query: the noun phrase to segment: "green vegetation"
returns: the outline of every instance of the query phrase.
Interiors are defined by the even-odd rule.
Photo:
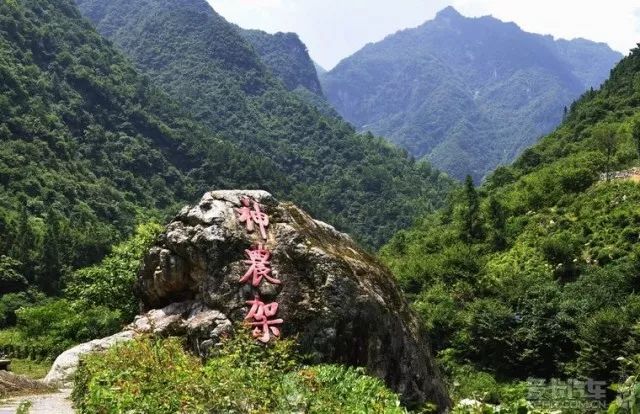
[[[320,77],[325,94],[340,114],[359,128],[387,137],[419,158],[426,157],[437,167],[461,180],[469,173],[477,183],[499,165],[510,163],[525,149],[558,125],[562,119],[562,109],[589,87],[597,87],[605,80],[613,66],[622,56],[605,45],[581,39],[566,41],[524,32],[513,23],[504,23],[492,17],[466,18],[450,7],[438,13],[435,19],[416,28],[401,31],[373,44],[367,45]]]
[[[0,339],[0,350],[17,358],[15,368],[36,377],[44,373],[46,362],[74,344],[114,333],[137,312],[132,286],[141,256],[161,230],[161,222],[181,204],[212,188],[263,188],[295,201],[374,248],[420,215],[431,212],[410,229],[398,232],[379,253],[404,286],[427,328],[460,413],[544,413],[527,395],[528,377],[605,380],[611,413],[636,413],[640,352],[640,208],[640,186],[632,181],[610,179],[610,172],[638,166],[640,155],[640,47],[618,65],[600,92],[591,90],[567,110],[561,127],[521,155],[512,166],[498,168],[478,190],[470,176],[460,188],[429,166],[369,134],[361,134],[322,107],[305,48],[296,37],[240,31],[212,11],[204,0],[173,2],[166,0],[77,0],[83,11],[149,78],[143,76],[86,22],[70,0],[28,0],[0,2]],[[306,366],[288,341],[264,348],[242,335],[228,341],[205,363],[185,352],[177,339],[142,339],[86,359],[77,379],[74,399],[81,412],[345,412],[402,412],[397,396],[358,369],[330,365]],[[446,102],[445,89],[462,90],[464,82],[431,61],[428,78],[414,77],[425,85],[441,84],[429,105],[442,111],[429,116],[457,121],[453,143],[427,149],[433,154],[445,154],[442,164],[469,163],[481,151],[489,155],[504,152],[498,141],[489,139],[481,118],[478,137],[469,132],[478,111],[468,98],[460,105]],[[540,100],[525,99],[512,92],[526,85],[547,90],[544,100],[566,99],[566,84],[599,76],[593,67],[577,66],[576,51],[559,42],[554,53],[531,54],[539,62],[573,59],[572,69],[557,76],[519,68],[510,74],[510,88],[483,91],[482,98],[499,101],[500,92],[521,100],[519,116],[507,116],[515,128],[528,128],[524,113],[538,127],[552,117]],[[469,157],[457,151],[469,143],[463,139],[476,139]],[[432,212],[453,187],[449,200],[440,211]],[[488,166],[471,166],[477,179]],[[499,25],[510,40],[514,27]],[[459,19],[449,9],[439,19]],[[375,71],[382,64],[374,59],[366,64]],[[504,137],[521,136],[513,129],[505,129]],[[494,20],[478,19],[479,24],[495,24]],[[512,158],[520,147],[507,151]]]
[[[162,229],[159,224],[152,222],[137,227],[135,233],[126,241],[114,247],[113,251],[98,264],[72,272],[65,281],[67,286],[62,298],[48,298],[40,293],[24,292],[3,295],[0,299],[0,315],[6,322],[3,327],[14,327],[0,331],[0,350],[14,357],[41,360],[51,360],[68,348],[79,343],[110,335],[118,331],[137,314],[137,302],[133,293],[133,287],[141,258]]]
[[[247,30],[236,27],[239,33],[251,44],[262,61],[267,67],[284,85],[286,89],[290,91],[304,102],[315,108],[324,116],[339,118],[339,115],[326,99],[322,90],[315,65],[309,56],[306,46],[295,33],[279,33],[271,34],[258,30]]]
[[[17,358],[11,360],[11,372],[15,374],[25,376],[34,379],[41,379],[45,377],[51,367],[51,363],[48,361],[42,361],[27,359],[21,359]]]
[[[425,218],[411,230],[399,232],[381,251],[382,258],[393,270],[408,293],[430,333],[433,344],[449,378],[457,399],[472,396],[488,403],[513,402],[500,390],[515,388],[529,377],[548,379],[592,379],[606,382],[607,386],[619,383],[618,390],[634,390],[637,370],[624,361],[636,361],[640,355],[640,297],[636,291],[640,279],[640,185],[630,180],[599,180],[600,174],[637,166],[639,161],[634,132],[640,116],[640,87],[636,80],[640,71],[640,51],[638,47],[612,71],[611,77],[599,92],[588,92],[572,106],[562,126],[523,154],[512,166],[499,168],[478,191],[469,184],[453,193],[448,207]]]
[[[156,26],[167,30],[168,38],[177,28],[194,27],[213,31],[191,31],[194,49],[175,46],[194,57],[205,44],[217,52],[196,63],[187,57],[163,77],[151,76],[184,104],[190,84],[207,96],[197,96],[200,107],[185,105],[188,115],[171,98],[138,73],[130,62],[84,20],[71,0],[30,0],[0,3],[0,245],[0,330],[0,347],[15,355],[49,359],[69,345],[114,332],[137,312],[131,287],[144,247],[158,230],[158,225],[138,224],[164,220],[181,205],[214,188],[266,188],[276,195],[304,203],[320,216],[330,219],[375,247],[399,228],[410,224],[415,216],[436,206],[453,183],[425,164],[410,161],[404,153],[371,136],[356,136],[350,126],[332,117],[326,118],[286,90],[264,65],[253,48],[231,25],[215,15],[205,3],[192,2],[211,25],[183,25],[180,19],[191,18],[189,6],[169,23]],[[190,67],[206,71],[212,82],[200,85],[184,75]],[[182,58],[164,48],[160,54],[154,45],[153,59]],[[167,38],[145,30],[145,36],[134,36],[146,42]],[[130,6],[147,15],[153,4],[136,2]],[[119,244],[137,230],[137,236]],[[297,50],[302,60],[307,51]],[[285,36],[282,47],[292,40]]]
[[[322,116],[292,96],[271,77],[251,47],[228,23],[219,20],[220,30],[228,34],[231,43],[220,44],[221,49],[233,46],[253,68],[243,75],[243,82],[259,84],[264,100],[254,108],[228,106],[248,99],[235,100],[232,95],[246,92],[209,85],[213,95],[225,104],[210,119],[209,126],[221,132],[233,130],[244,136],[221,140],[181,111],[173,101],[143,77],[81,18],[71,1],[32,0],[0,3],[0,141],[0,289],[1,293],[24,292],[30,287],[55,295],[61,291],[63,279],[77,269],[96,263],[119,241],[133,232],[136,222],[173,213],[179,204],[194,198],[209,188],[249,187],[270,189],[277,195],[302,201],[327,218],[332,218],[372,245],[381,243],[399,227],[409,225],[416,214],[434,207],[452,183],[424,164],[409,162],[401,152],[370,136],[355,136],[348,125]],[[247,116],[257,116],[263,110],[274,116],[261,123],[248,122]],[[240,129],[245,122],[260,128],[260,132]],[[213,120],[235,123],[216,129]],[[416,209],[404,209],[405,203],[414,203]],[[322,191],[312,186],[322,181]],[[229,87],[238,79],[228,78]]]
[[[99,264],[78,270],[72,273],[66,282],[65,296],[84,302],[91,306],[101,306],[118,310],[121,314],[120,319],[124,322],[131,321],[138,312],[138,303],[134,294],[133,289],[141,259],[164,228],[159,223],[151,222],[137,227],[136,231],[132,237],[114,247],[112,252]]]
[[[174,212],[178,203],[199,196],[207,187],[256,186],[260,183],[285,181],[262,159],[243,154],[231,144],[221,141],[184,115],[171,100],[134,71],[130,64],[88,25],[69,1],[30,0],[0,3],[0,142],[0,281],[1,293],[21,291],[28,285],[51,294],[59,292],[62,275],[100,260],[113,244],[132,232],[139,217],[165,216],[157,212]]]
[[[336,117],[326,116],[284,87],[266,65],[278,66],[274,71],[293,70],[298,80],[288,81],[291,75],[282,76],[294,89],[297,83],[307,87],[313,68],[301,44],[287,35],[270,37],[253,32],[242,32],[213,11],[205,0],[178,2],[167,0],[77,0],[79,8],[96,26],[99,31],[127,54],[139,69],[174,98],[198,120],[248,154],[261,154],[271,161],[257,172],[274,170],[293,184],[283,192],[283,184],[260,180],[259,187],[294,201],[318,217],[353,235],[368,247],[380,246],[400,228],[408,227],[420,214],[438,207],[452,183],[427,164],[412,160],[406,153],[373,136],[356,134],[351,126]],[[298,52],[282,51],[292,41]],[[221,171],[206,167],[211,176],[218,176]],[[232,177],[237,176],[232,168],[226,168]],[[253,40],[254,46],[244,36]]]
[[[16,410],[16,414],[28,414],[32,405],[32,402],[28,401],[23,401],[19,403],[19,405]]]
[[[22,308],[17,311],[17,323],[16,327],[0,331],[0,349],[12,356],[40,360],[47,359],[51,360],[68,348],[79,343],[106,336],[118,331],[122,326],[120,313],[105,307],[90,307],[84,303],[63,299],[50,299],[39,305]]]
[[[289,91],[293,91],[299,88],[304,88],[317,95],[323,96],[322,91],[313,62],[310,58],[306,47],[295,33],[281,33],[271,34],[258,30],[245,30],[238,28],[239,33],[252,45],[262,61],[284,84]]]
[[[157,414],[178,412],[201,413],[217,412],[242,413],[306,412],[311,413],[403,413],[397,396],[385,388],[381,381],[364,375],[361,370],[333,365],[304,366],[296,355],[293,342],[280,340],[268,347],[258,344],[247,335],[241,334],[225,343],[214,356],[205,363],[185,352],[177,339],[158,340],[142,339],[121,345],[103,354],[90,356],[85,359],[76,377],[73,399],[80,413],[152,412]]]

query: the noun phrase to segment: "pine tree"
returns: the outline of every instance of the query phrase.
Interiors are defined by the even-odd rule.
[[[13,236],[11,227],[6,217],[0,214],[0,255],[7,255],[9,252],[9,250],[13,243]]]
[[[19,213],[15,237],[12,245],[9,250],[10,256],[22,263],[22,267],[21,269],[22,274],[27,275],[29,282],[33,282],[33,264],[31,257],[33,253],[34,241],[34,235],[29,222],[29,217],[26,198],[21,198],[21,207]]]
[[[53,294],[58,291],[62,265],[61,254],[61,239],[60,218],[53,209],[50,209],[47,215],[47,228],[44,240],[41,266],[38,283],[41,288],[46,292]]]
[[[492,196],[489,198],[488,207],[488,224],[489,224],[491,233],[490,240],[491,245],[494,250],[501,250],[505,248],[506,244],[506,219],[504,209],[500,202]]]
[[[632,136],[638,155],[639,160],[640,158],[640,119],[638,119],[634,121],[632,129]]]
[[[467,175],[464,188],[464,203],[461,218],[461,239],[466,243],[470,244],[482,237],[482,233],[480,215],[480,202],[478,193],[475,187],[471,176]]]

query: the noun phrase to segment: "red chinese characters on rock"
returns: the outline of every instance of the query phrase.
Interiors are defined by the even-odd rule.
[[[246,283],[250,281],[253,287],[258,287],[264,277],[264,279],[273,284],[280,284],[281,281],[271,276],[271,268],[270,257],[271,253],[260,243],[256,248],[250,250],[248,249],[244,251],[248,259],[243,262],[251,266],[240,280],[241,283]]]
[[[266,304],[261,299],[257,293],[254,299],[246,302],[251,307],[244,320],[253,327],[252,336],[262,343],[268,343],[272,336],[280,337],[280,330],[279,325],[283,324],[283,319],[270,319],[276,316],[279,305],[276,301]],[[263,279],[272,284],[280,285],[281,281],[272,275],[271,262],[271,252],[260,242],[257,246],[245,250],[246,259],[244,263],[250,266],[238,282],[243,283],[250,283],[255,289],[259,286]],[[263,240],[267,240],[267,228],[269,224],[269,218],[267,214],[261,211],[260,204],[244,196],[241,201],[242,206],[236,209],[239,222],[244,223],[248,232],[253,232],[256,224],[258,226]]]
[[[247,304],[251,305],[251,308],[245,319],[250,321],[250,325],[254,327],[252,335],[261,342],[265,343],[269,342],[272,334],[277,337],[280,335],[280,330],[276,325],[283,324],[283,319],[268,319],[276,315],[279,306],[277,302],[266,304],[260,300],[257,295],[253,301],[247,301]]]
[[[248,198],[244,197],[241,201],[243,206],[235,210],[239,213],[238,221],[246,223],[246,228],[249,232],[253,232],[254,228],[254,224],[258,224],[262,238],[266,240],[267,239],[266,228],[269,224],[269,216],[260,210],[260,205],[254,200],[252,201],[253,207],[253,209],[250,208],[251,202]]]

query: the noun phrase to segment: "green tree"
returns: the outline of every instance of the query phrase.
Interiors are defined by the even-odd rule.
[[[47,215],[46,228],[46,232],[43,245],[43,250],[40,270],[38,284],[44,291],[53,294],[59,289],[58,283],[60,278],[63,261],[61,257],[62,253],[61,246],[62,248],[60,217],[53,209],[50,209]]]
[[[618,372],[620,365],[618,358],[624,355],[620,346],[631,338],[632,334],[631,325],[624,308],[605,308],[590,316],[580,328],[577,341],[580,347],[576,364],[577,375],[613,382],[619,379]]]
[[[638,155],[639,160],[640,158],[640,119],[636,119],[633,123],[632,128],[632,138],[636,148]]]
[[[29,216],[26,203],[26,199],[23,198],[19,212],[18,220],[16,228],[16,234],[14,243],[10,251],[10,255],[18,260],[22,265],[21,270],[23,274],[26,274],[30,282],[36,282],[33,279],[33,269],[31,255],[33,252],[35,244],[35,235],[33,232],[29,222]]]
[[[506,217],[504,209],[502,205],[495,197],[491,196],[488,201],[487,212],[487,219],[489,230],[489,242],[493,250],[501,250],[505,248],[506,244]]]
[[[605,171],[604,171],[606,180],[609,180],[611,169],[611,159],[616,153],[619,141],[619,134],[615,125],[607,123],[596,125],[593,130],[592,135],[595,140],[598,147],[603,153],[606,159],[605,166]]]
[[[70,275],[66,281],[65,296],[85,302],[92,306],[104,306],[117,310],[122,314],[123,322],[129,321],[138,312],[138,303],[133,292],[133,288],[142,257],[156,237],[164,228],[157,223],[151,222],[137,226],[134,236],[114,247],[113,251],[98,264],[77,270]]]
[[[471,176],[467,175],[465,182],[463,193],[463,203],[461,207],[460,218],[460,223],[461,227],[460,236],[461,240],[468,244],[472,243],[481,237],[482,234],[480,212],[480,200],[479,195],[475,187]]]
[[[28,285],[27,281],[19,271],[22,266],[20,262],[10,257],[3,255],[0,258],[0,295],[4,295],[11,292],[16,292],[24,290]]]
[[[9,248],[13,243],[13,238],[11,233],[13,229],[11,225],[8,221],[5,215],[0,213],[0,253],[8,253]]]

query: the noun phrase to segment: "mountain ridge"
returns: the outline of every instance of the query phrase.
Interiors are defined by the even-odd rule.
[[[440,12],[435,18],[415,28],[403,30],[388,36],[382,41],[368,44],[321,77],[324,93],[339,113],[361,130],[368,130],[387,137],[419,158],[424,157],[458,179],[470,173],[477,182],[498,165],[509,163],[514,157],[561,121],[564,107],[590,87],[598,87],[620,55],[601,45],[574,41],[556,41],[551,38],[522,31],[515,23],[506,23],[490,16],[466,18],[451,7]]]
[[[288,196],[321,218],[352,234],[370,246],[378,246],[398,228],[408,226],[418,214],[440,204],[452,181],[425,163],[413,161],[404,152],[369,134],[355,134],[353,127],[338,117],[329,115],[294,92],[290,92],[259,57],[257,52],[237,28],[217,14],[205,0],[189,0],[187,7],[166,0],[110,1],[78,0],[77,4],[86,17],[132,60],[138,69],[173,97],[196,119],[229,142],[270,160],[295,184]],[[415,206],[410,212],[403,207],[408,202]],[[277,188],[265,188],[278,195]],[[304,61],[309,57],[303,49]]]
[[[313,61],[309,56],[306,46],[300,39],[296,33],[286,32],[279,32],[272,34],[260,30],[250,29],[242,29],[237,26],[240,32],[254,47],[264,63],[271,69],[273,74],[282,80],[290,92],[302,87],[319,96],[323,96],[322,90]]]

